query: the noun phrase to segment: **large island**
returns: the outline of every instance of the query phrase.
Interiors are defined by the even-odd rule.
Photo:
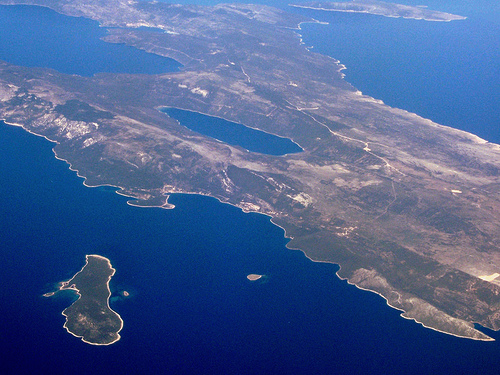
[[[465,17],[444,12],[431,10],[421,6],[412,6],[385,2],[374,0],[351,0],[353,1],[335,2],[322,2],[316,1],[300,4],[291,4],[291,6],[316,10],[331,11],[353,13],[364,13],[389,17],[397,18],[401,17],[409,19],[415,19],[431,21],[442,21],[446,22],[467,19]]]
[[[473,326],[475,322],[494,330],[500,329],[500,175],[500,147],[469,133],[446,127],[363,95],[344,80],[337,60],[312,52],[303,46],[296,32],[301,23],[315,20],[261,5],[223,4],[211,7],[117,0],[0,0],[0,4],[30,4],[47,6],[62,14],[92,18],[110,29],[105,41],[124,44],[179,61],[183,66],[179,72],[157,75],[99,74],[93,77],[70,76],[52,70],[0,64],[0,119],[57,142],[55,153],[86,179],[87,186],[110,185],[121,187],[120,193],[133,198],[131,205],[171,207],[167,197],[178,192],[208,195],[246,210],[269,215],[274,223],[285,229],[289,247],[302,250],[311,260],[340,264],[338,275],[358,287],[379,293],[405,317],[444,333],[480,340],[491,339]],[[193,111],[230,121],[295,141],[304,151],[280,156],[251,152],[190,130],[158,109],[166,107]]]

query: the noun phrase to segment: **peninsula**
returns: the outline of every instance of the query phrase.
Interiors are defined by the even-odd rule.
[[[262,5],[232,4],[202,6],[116,0],[0,0],[0,4],[25,4],[45,6],[63,14],[90,18],[109,28],[106,42],[121,43],[179,61],[183,66],[180,71],[161,75],[100,74],[90,77],[67,75],[48,69],[23,67],[0,62],[0,119],[58,143],[54,148],[57,157],[68,161],[89,186],[110,185],[121,187],[120,194],[130,196],[134,205],[170,208],[169,194],[192,193],[211,196],[245,210],[265,214],[286,231],[289,248],[302,250],[311,260],[340,264],[338,275],[358,287],[381,294],[391,306],[402,311],[402,316],[444,333],[480,340],[491,340],[486,334],[475,328],[474,322],[495,330],[500,329],[500,282],[496,276],[500,271],[500,147],[472,134],[440,125],[362,94],[343,79],[338,61],[306,49],[297,33],[301,23],[315,20]],[[184,127],[159,109],[167,107],[205,114],[288,139],[298,144],[303,151],[284,155],[269,155],[217,140]],[[116,318],[108,331],[116,334],[120,327]],[[83,291],[78,279],[69,282]]]
[[[123,322],[119,315],[109,307],[109,298],[111,294],[109,288],[109,282],[116,270],[112,268],[108,259],[98,255],[86,255],[86,265],[68,281],[63,283],[59,290],[74,290],[80,297],[69,307],[64,310],[63,314],[66,318],[66,322],[64,326],[68,332],[77,337],[79,337],[86,343],[96,345],[109,345],[114,343],[120,339],[119,331],[123,328]]]
[[[346,2],[322,2],[316,1],[298,4],[290,4],[290,6],[317,10],[356,13],[364,13],[389,17],[397,18],[401,17],[409,19],[414,19],[432,21],[444,21],[446,22],[467,19],[465,17],[444,12],[427,9],[426,7],[405,5],[374,0],[354,0]]]

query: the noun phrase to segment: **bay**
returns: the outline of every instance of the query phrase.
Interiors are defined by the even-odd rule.
[[[239,146],[249,151],[279,156],[303,151],[300,146],[289,139],[273,135],[241,124],[228,121],[218,117],[210,116],[195,112],[173,108],[164,108],[160,110],[167,114],[189,129],[229,144]]]

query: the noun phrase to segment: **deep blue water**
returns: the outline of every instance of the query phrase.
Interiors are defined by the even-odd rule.
[[[434,332],[402,318],[377,295],[358,290],[335,277],[336,265],[310,263],[300,252],[287,250],[283,232],[262,215],[248,214],[210,198],[191,195],[174,195],[170,201],[177,206],[174,210],[148,209],[127,206],[125,198],[117,195],[109,188],[86,188],[65,163],[54,159],[50,143],[16,128],[0,123],[0,267],[0,323],[2,363],[4,373],[86,374],[90,373],[261,374],[473,373],[496,374],[500,365],[499,344],[468,341]],[[56,282],[68,279],[81,269],[89,252],[108,257],[117,271],[110,284],[115,294],[125,289],[133,293],[129,299],[113,301],[112,308],[121,314],[125,324],[120,342],[108,347],[90,346],[68,334],[62,327],[64,319],[60,312],[72,302],[70,293],[46,299],[42,294],[51,290]],[[39,9],[23,8],[33,34],[40,31]],[[122,59],[124,51],[114,50],[106,61],[111,64],[84,74],[113,70],[113,59]],[[266,274],[267,279],[251,283],[245,279],[248,273]],[[66,27],[79,28],[82,20],[62,17]],[[32,51],[18,50],[19,60],[34,58]],[[4,22],[1,33],[15,33]],[[62,64],[72,65],[61,54]],[[140,64],[146,73],[148,66]]]
[[[178,121],[182,125],[201,134],[217,139],[228,144],[241,146],[249,151],[278,156],[293,153],[301,152],[302,148],[288,138],[284,138],[274,135],[236,123],[232,122],[216,117],[205,115],[200,113],[173,108],[163,108],[162,111]]]

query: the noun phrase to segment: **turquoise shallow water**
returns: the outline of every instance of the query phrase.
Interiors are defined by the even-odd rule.
[[[175,210],[143,209],[126,205],[126,199],[115,194],[112,188],[86,188],[65,163],[54,159],[50,142],[0,122],[0,216],[1,334],[0,348],[6,373],[86,374],[90,373],[261,374],[469,373],[496,374],[500,361],[498,343],[473,342],[436,333],[399,317],[399,313],[387,307],[384,300],[374,294],[361,291],[336,278],[336,265],[311,263],[299,252],[286,249],[282,230],[271,224],[266,216],[248,214],[210,198],[188,195],[175,195],[171,200],[176,206]],[[48,299],[41,296],[59,281],[68,279],[82,268],[87,253],[97,253],[109,258],[117,271],[110,284],[114,294],[127,289],[132,295],[129,299],[113,301],[112,306],[125,320],[121,341],[109,347],[88,346],[64,331],[61,312],[75,298],[68,294]],[[93,39],[93,26],[81,26],[81,20],[57,16],[49,11],[23,7],[24,16],[32,34],[43,32],[36,20],[46,17],[45,23],[57,38],[57,29],[49,26],[59,23]],[[20,62],[31,59],[33,65],[57,67],[27,48],[14,53]],[[61,70],[74,68],[70,55],[61,53],[57,63],[64,65]],[[0,8],[0,17],[12,21],[19,10]],[[109,66],[89,69],[86,74],[113,70],[117,63],[108,58]],[[266,274],[267,279],[252,283],[245,278],[250,273]],[[12,35],[17,29],[8,29],[9,22],[3,22],[0,35]],[[3,49],[0,58],[12,59],[11,50]],[[124,52],[114,50],[109,56],[121,60]],[[133,69],[150,69],[146,63]]]

